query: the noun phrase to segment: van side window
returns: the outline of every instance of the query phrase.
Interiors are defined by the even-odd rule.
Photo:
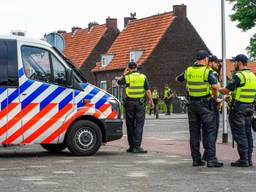
[[[62,85],[66,85],[66,69],[56,57],[52,54],[51,53],[51,57],[53,69],[53,81],[54,83]]]
[[[4,86],[6,87],[7,86],[8,78],[8,72],[7,74],[8,66],[8,49],[7,45],[4,41],[0,41],[0,85],[1,87]]]
[[[26,76],[30,79],[35,80],[46,82],[51,82],[51,68],[49,56],[49,52],[46,50],[39,48],[31,47],[27,46],[23,46],[22,49],[22,56],[24,68]]]

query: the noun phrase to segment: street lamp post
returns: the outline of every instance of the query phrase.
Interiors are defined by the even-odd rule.
[[[223,87],[226,87],[227,83],[226,74],[226,40],[225,23],[225,0],[221,0],[221,4],[222,22],[222,58],[223,62],[222,67],[222,81]],[[227,104],[224,100],[223,105],[223,135],[222,139],[223,143],[228,143],[228,137],[227,120]]]

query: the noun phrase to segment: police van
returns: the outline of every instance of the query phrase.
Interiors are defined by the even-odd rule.
[[[4,146],[20,144],[40,144],[42,147],[50,152],[58,152],[67,148],[75,155],[93,155],[98,151],[102,143],[119,139],[122,137],[122,121],[120,117],[120,105],[118,100],[111,95],[95,86],[90,84],[86,80],[65,56],[60,53],[56,48],[44,41],[15,36],[6,37],[0,35],[0,143]]]

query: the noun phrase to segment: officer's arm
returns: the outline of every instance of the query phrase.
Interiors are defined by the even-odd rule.
[[[212,71],[210,71],[208,76],[208,80],[211,86],[212,92],[214,98],[217,98],[217,94],[219,90],[219,86],[217,82],[217,80],[214,75]]]
[[[219,90],[221,94],[226,95],[228,95],[230,92],[236,90],[234,89],[240,86],[240,82],[241,82],[239,77],[237,75],[233,75],[231,82],[224,88],[224,87]]]
[[[180,82],[184,82],[185,80],[185,74],[184,76],[185,72],[184,72],[180,74],[176,77],[176,81]]]
[[[153,104],[152,94],[150,89],[148,80],[146,79],[144,84],[144,88],[146,92],[146,95],[148,99],[149,105],[150,103],[151,108],[154,108],[154,102]]]

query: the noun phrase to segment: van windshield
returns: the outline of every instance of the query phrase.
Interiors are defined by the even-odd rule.
[[[73,63],[60,52],[57,48],[53,46],[54,47],[52,47],[62,59],[66,61],[67,65],[74,71],[76,78],[80,78],[78,79],[77,80],[81,82],[85,82],[86,84],[87,80],[86,79],[79,70],[79,69],[76,68]]]

